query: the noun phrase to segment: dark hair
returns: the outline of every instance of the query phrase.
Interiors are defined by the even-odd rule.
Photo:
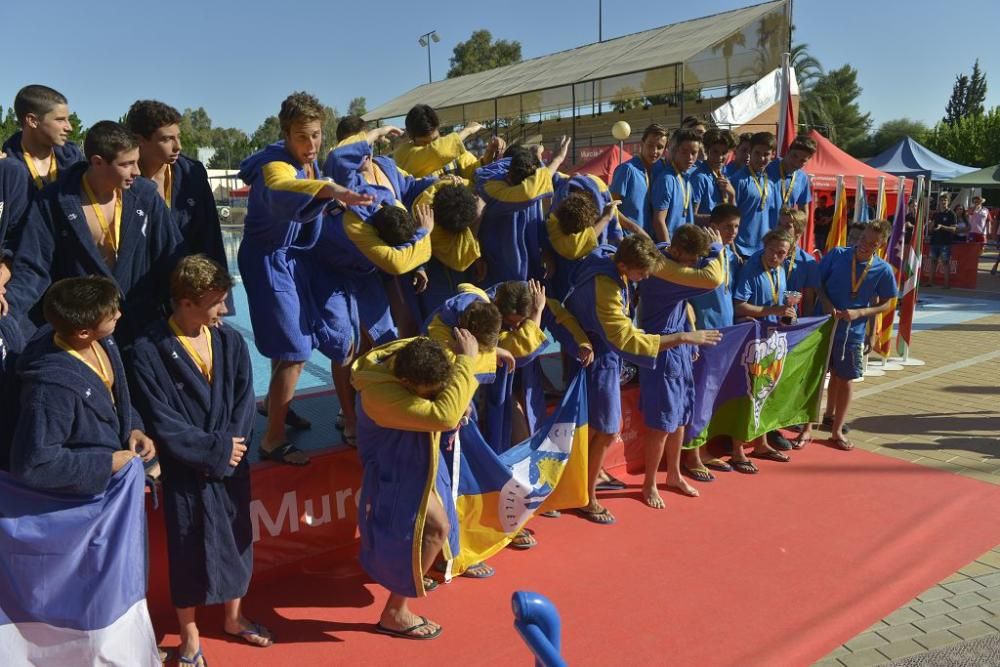
[[[351,136],[365,131],[366,127],[366,122],[358,115],[349,115],[340,119],[336,128],[336,141],[339,142]]]
[[[693,130],[685,128],[675,130],[671,137],[671,146],[679,146],[681,143],[688,142],[702,143],[702,138]]]
[[[799,150],[809,154],[811,156],[815,154],[817,150],[817,144],[812,138],[805,136],[796,136],[796,137],[789,146],[789,150]]]
[[[667,129],[663,125],[656,123],[652,123],[645,128],[642,134],[641,141],[644,142],[650,135],[654,135],[666,138],[669,134]]]
[[[779,229],[772,229],[764,235],[762,242],[762,246],[765,247],[773,241],[779,241],[788,243],[790,248],[794,245],[794,241],[788,233]]]
[[[126,116],[125,123],[129,130],[135,134],[148,139],[161,127],[180,123],[182,116],[176,109],[164,103],[153,100],[139,100],[132,104]]]
[[[443,344],[425,337],[419,337],[413,339],[394,355],[393,364],[393,374],[397,378],[419,386],[439,386],[444,384],[451,378],[453,367],[450,355]]]
[[[513,315],[527,316],[531,309],[533,302],[533,297],[526,281],[515,280],[502,282],[497,286],[495,295],[493,300],[502,316]]]
[[[596,223],[600,215],[593,198],[588,193],[574,192],[569,195],[557,205],[553,213],[557,219],[560,230],[567,235],[579,233],[592,226]]]
[[[737,146],[741,145],[741,144],[745,143],[752,144],[753,133],[746,132],[742,133],[738,136],[737,142]]]
[[[683,118],[680,125],[681,129],[689,129],[695,127],[699,125],[706,126],[706,122],[697,116],[693,115],[688,115]]]
[[[99,156],[106,161],[113,161],[122,152],[132,150],[138,147],[138,141],[136,136],[124,126],[114,121],[105,120],[95,123],[87,132],[84,143],[84,152],[88,161],[95,156]]]
[[[383,206],[370,217],[369,221],[375,228],[379,237],[390,246],[399,246],[411,242],[419,227],[416,221],[403,207],[389,205]]]
[[[628,268],[647,270],[653,271],[660,262],[662,256],[652,240],[645,236],[639,235],[631,235],[621,241],[613,257],[615,262],[624,264]]]
[[[476,197],[472,190],[464,185],[451,184],[443,186],[435,193],[432,206],[435,224],[447,231],[453,233],[459,233],[471,226],[477,215],[477,204]]]
[[[508,180],[511,184],[515,185],[519,184],[534,174],[542,165],[535,151],[523,146],[513,146],[506,151],[505,156],[510,157],[511,161],[508,171]]]
[[[61,279],[50,286],[43,300],[43,313],[46,320],[58,334],[66,336],[87,329],[94,329],[105,319],[117,311],[120,305],[120,291],[117,285],[112,279],[102,276],[90,276]]]
[[[739,208],[732,204],[727,204],[723,203],[715,206],[711,212],[709,220],[710,224],[720,224],[734,218],[741,219],[741,214]]]
[[[185,257],[180,260],[170,276],[170,284],[171,298],[175,301],[185,298],[197,301],[207,294],[214,291],[228,291],[232,288],[233,280],[227,270],[217,262],[202,253]]]
[[[33,84],[24,87],[19,90],[14,99],[14,111],[19,123],[23,124],[27,115],[32,114],[40,118],[50,112],[58,105],[68,103],[66,97],[58,91],[43,85]]]
[[[724,144],[727,150],[732,150],[737,145],[735,138],[730,130],[726,129],[713,128],[707,131],[703,138],[703,142],[706,148],[712,146],[719,144]]]
[[[711,244],[709,236],[702,228],[692,224],[683,224],[677,228],[671,236],[671,247],[675,247],[686,254],[693,255],[700,257],[707,254]]]
[[[759,132],[752,135],[751,140],[751,148],[755,146],[766,146],[771,149],[775,148],[776,142],[775,135],[769,132]]]
[[[326,112],[323,106],[316,97],[308,93],[299,91],[291,94],[282,102],[278,117],[280,127],[283,134],[288,135],[293,125],[297,122],[305,122],[318,121],[322,124],[326,119]]]
[[[440,127],[440,122],[436,111],[428,105],[424,104],[418,104],[411,108],[407,114],[405,120],[405,129],[408,136],[412,139],[429,136]]]
[[[494,303],[478,300],[466,307],[459,316],[458,321],[459,327],[467,329],[476,339],[482,351],[491,351],[497,346],[502,322],[501,312]]]

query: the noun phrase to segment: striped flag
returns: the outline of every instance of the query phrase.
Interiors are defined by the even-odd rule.
[[[827,253],[836,248],[845,245],[847,241],[848,216],[847,207],[846,189],[844,185],[843,176],[837,176],[837,188],[835,196],[835,206],[833,218],[827,238],[824,252]]]
[[[904,247],[902,262],[901,281],[901,301],[899,325],[896,341],[896,351],[899,356],[907,358],[911,342],[913,317],[916,303],[921,264],[923,232],[927,214],[927,199],[923,195],[924,180],[922,176],[918,178],[914,193],[919,206],[910,245]]]
[[[783,60],[781,82],[782,89],[780,93],[781,116],[779,122],[777,142],[778,150],[778,158],[786,155],[796,135],[796,120],[791,99],[791,80],[794,75],[790,66],[790,53],[784,53]]]
[[[905,237],[906,196],[904,190],[905,180],[901,178],[898,190],[896,211],[891,235],[887,245],[879,252],[892,266],[897,279],[897,283],[901,281],[902,268],[901,264],[902,256],[898,247]],[[889,310],[877,316],[874,321],[874,331],[873,350],[883,358],[888,358],[891,353],[891,339],[893,323],[895,316],[897,300],[893,298]],[[885,199],[885,193],[883,188],[881,197]]]

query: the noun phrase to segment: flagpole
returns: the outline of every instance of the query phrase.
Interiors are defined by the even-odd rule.
[[[784,158],[786,140],[791,129],[788,126],[787,118],[788,114],[788,105],[790,105],[790,53],[785,52],[782,57],[782,67],[779,121],[777,142],[778,158]]]
[[[925,182],[925,176],[917,176],[917,180],[914,190],[914,200],[917,204],[917,214],[910,244],[907,248],[907,255],[904,259],[910,270],[907,276],[907,284],[902,285],[904,302],[900,312],[900,329],[897,333],[897,350],[902,346],[903,356],[900,362],[903,366],[923,366],[925,362],[910,356],[912,336],[912,328],[921,277],[923,237],[926,219],[929,209],[930,184]],[[907,332],[904,337],[902,330],[904,315],[906,320]]]
[[[862,176],[856,176],[856,192],[854,212],[853,218],[850,222],[860,222],[866,216],[862,216],[862,207],[867,205],[865,199],[864,180]]]
[[[897,309],[900,303],[899,298],[894,298],[892,311],[881,316],[883,326],[889,329],[887,333],[879,332],[886,344],[879,344],[880,351],[881,369],[887,371],[898,371],[904,368],[896,359],[891,358],[891,347],[892,328]],[[896,192],[897,197],[894,221],[894,232],[889,241],[901,242],[905,236],[905,216],[906,212],[905,191],[905,177],[899,177]],[[886,252],[887,257],[897,279],[897,286],[901,281],[902,277],[903,253],[898,253],[898,265],[893,262],[897,259],[897,247],[889,246]],[[899,230],[900,236],[896,237],[896,220],[901,220],[902,224]]]
[[[885,218],[886,213],[885,208],[885,198],[886,194],[885,189],[885,178],[881,175],[878,180],[878,189],[876,201],[876,209],[875,218],[880,220]]]

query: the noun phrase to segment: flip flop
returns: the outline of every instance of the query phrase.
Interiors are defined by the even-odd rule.
[[[252,623],[248,628],[235,633],[229,632],[225,632],[227,635],[238,638],[250,645],[262,648],[267,648],[274,644],[272,637],[267,629],[257,623]],[[272,642],[265,646],[251,640],[252,635],[264,638]]]
[[[751,453],[750,456],[763,460],[767,460],[777,462],[790,462],[790,458],[781,452],[775,451],[769,451],[761,453]]]
[[[792,447],[796,450],[800,450],[804,448],[808,443],[812,441],[812,437],[804,434],[800,434],[792,443]]]
[[[528,529],[521,529],[514,537],[512,541],[507,544],[509,548],[521,550],[527,550],[535,547],[538,543],[536,539]],[[521,543],[517,541],[521,539]]]
[[[747,460],[748,461],[735,461],[731,463],[732,466],[735,471],[746,474],[756,474],[760,471],[751,461]]]
[[[310,461],[300,462],[295,462],[288,459],[287,456],[302,451],[290,442],[286,442],[269,452],[260,447],[259,452],[259,459],[296,466],[302,466],[307,465]]]
[[[291,427],[295,430],[310,430],[312,425],[310,421],[300,416],[289,406],[285,419],[285,424]],[[268,411],[264,405],[258,405],[257,410],[258,414],[267,418]]]
[[[598,512],[589,511],[584,508],[577,508],[576,511],[579,515],[589,521],[602,525],[613,525],[616,521],[615,517],[605,508]]]
[[[767,433],[766,437],[767,443],[776,450],[781,451],[788,451],[793,448],[793,444],[778,431],[772,431]]]
[[[700,482],[711,482],[715,480],[715,477],[705,468],[692,468],[682,467],[682,472],[689,477]]]
[[[439,626],[435,632],[424,634],[417,634],[416,631],[429,625],[429,621],[424,617],[420,615],[421,622],[408,628],[401,630],[394,629],[386,627],[379,623],[376,626],[376,632],[387,635],[399,638],[415,640],[422,640],[433,639],[439,636],[444,628]]]
[[[850,451],[854,449],[854,445],[847,440],[843,438],[835,438],[831,437],[829,441],[834,447],[843,451]]]
[[[821,424],[824,428],[828,429],[832,428],[833,422],[832,417],[828,416],[824,416],[822,420]],[[843,433],[849,433],[851,429],[847,424],[843,424],[842,429]]]
[[[190,657],[186,657],[182,655],[178,655],[177,661],[179,665],[186,665],[197,666],[200,660],[202,667],[208,667],[208,663],[204,656],[200,647],[196,651],[194,655]]]
[[[621,490],[626,488],[625,482],[614,477],[608,473],[606,473],[607,479],[599,481],[596,486],[596,490],[604,491],[611,490]]]
[[[340,410],[334,420],[334,425],[337,430],[343,430],[345,426],[345,418],[344,414],[342,410]]]
[[[425,592],[430,592],[436,590],[439,586],[439,582],[434,579],[430,577],[425,576],[423,579],[423,585]]]
[[[357,449],[357,436],[356,432],[349,432],[345,427],[342,432],[342,440],[349,448]]]
[[[702,463],[708,469],[719,472],[732,472],[733,468],[730,464],[720,459],[713,459]]]
[[[479,562],[470,566],[459,576],[468,578],[479,579],[483,579],[491,577],[495,574],[495,569],[483,562]],[[438,561],[434,566],[437,571],[443,573],[447,571],[447,566],[445,561]]]
[[[557,518],[561,516],[560,510],[551,510],[549,511],[543,512],[538,515],[539,516],[547,518]]]

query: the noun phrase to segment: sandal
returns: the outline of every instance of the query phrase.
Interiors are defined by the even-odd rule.
[[[617,490],[621,490],[626,488],[625,482],[614,477],[605,471],[604,474],[606,478],[599,481],[596,486],[596,490],[602,491]]]
[[[767,460],[777,462],[790,462],[790,457],[778,451],[770,450],[762,453],[751,453],[750,456],[764,460]]]
[[[728,463],[719,458],[715,458],[703,462],[703,465],[707,468],[719,472],[729,472],[733,471],[733,467]]]
[[[757,467],[749,460],[743,461],[735,461],[731,462],[733,469],[740,473],[749,474],[757,474],[759,471]]]
[[[707,468],[692,468],[682,467],[682,472],[696,481],[703,482],[711,482],[715,480],[715,478]]]
[[[557,518],[561,516],[560,510],[551,510],[549,511],[543,512],[538,515],[539,516],[547,518]]]
[[[179,665],[185,665],[198,666],[199,664],[203,667],[208,667],[207,661],[204,656],[200,647],[196,651],[194,655],[190,657],[186,657],[182,655],[179,655],[177,660]]]
[[[439,626],[435,631],[426,634],[415,632],[423,628],[429,626],[430,622],[424,617],[420,615],[421,622],[408,628],[401,630],[394,629],[383,626],[380,622],[376,626],[376,632],[394,637],[415,640],[424,640],[433,639],[439,636],[444,628]]]
[[[606,508],[603,508],[599,511],[591,511],[584,508],[577,508],[576,512],[581,516],[589,521],[603,525],[611,525],[615,523],[616,519]]]
[[[843,451],[849,451],[854,449],[854,445],[846,439],[842,438],[830,438],[829,441],[834,447]]]
[[[311,429],[312,424],[309,420],[304,418],[299,415],[289,406],[285,419],[285,424],[299,431]],[[257,407],[258,414],[267,418],[268,413],[265,405],[262,404]]]
[[[267,629],[257,623],[251,623],[247,628],[236,633],[226,631],[225,634],[238,638],[251,645],[262,648],[266,648],[273,645],[273,638]],[[270,643],[262,644],[250,639],[255,636],[266,640]]]
[[[808,436],[803,433],[798,436],[792,443],[792,448],[796,450],[800,450],[804,448],[812,440],[812,436]]]
[[[491,577],[495,574],[495,569],[483,562],[479,562],[471,565],[459,576],[468,578],[479,579],[483,579]],[[447,565],[446,561],[440,560],[434,566],[437,571],[443,573],[447,571]]]
[[[435,590],[439,587],[439,582],[431,577],[423,576],[423,585],[425,593],[428,593]]]
[[[831,429],[833,424],[833,420],[832,416],[824,415],[822,419],[821,425],[827,429]],[[847,434],[851,430],[846,423],[842,427],[843,433]]]
[[[337,415],[334,420],[334,425],[337,430],[343,430],[345,426],[345,418],[343,410],[339,410]]]
[[[310,460],[300,461],[289,460],[288,456],[297,453],[304,453],[290,442],[286,442],[269,452],[261,447],[259,451],[259,459],[296,466],[303,466],[308,464]]]
[[[356,431],[349,431],[345,428],[342,432],[342,440],[349,448],[357,449],[357,436]]]
[[[538,543],[532,532],[528,529],[522,528],[507,545],[510,548],[521,550],[527,550],[535,547]]]

